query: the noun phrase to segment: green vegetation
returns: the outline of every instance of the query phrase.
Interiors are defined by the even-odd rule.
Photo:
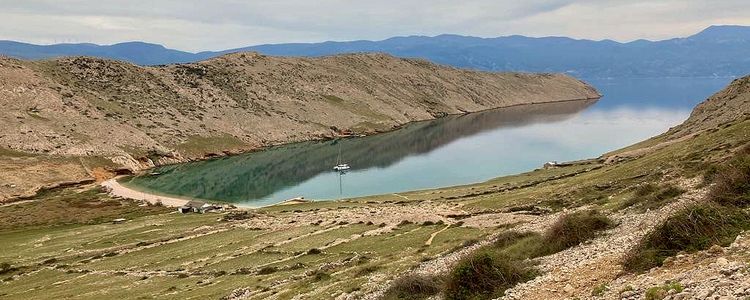
[[[750,187],[747,181],[750,176],[750,152],[747,146],[738,151],[723,167],[718,168],[714,177],[714,182],[709,191],[707,198],[702,202],[691,206],[671,216],[664,222],[643,238],[636,249],[629,253],[624,262],[625,270],[641,272],[656,266],[660,266],[667,257],[673,256],[682,251],[691,252],[706,249],[714,244],[725,246],[729,245],[741,231],[750,229],[750,214],[743,210],[749,203]]]
[[[717,170],[713,177],[714,184],[711,189],[708,196],[710,200],[722,205],[738,207],[746,207],[750,206],[750,143],[737,152],[731,160]]]
[[[667,183],[659,185],[651,183],[646,183],[636,188],[633,197],[623,202],[621,208],[629,207],[638,204],[643,209],[653,209],[658,208],[669,202],[671,200],[684,193],[685,190],[671,183]]]
[[[645,294],[645,300],[659,300],[664,299],[668,295],[670,291],[674,291],[676,293],[682,292],[684,288],[682,286],[679,282],[671,282],[660,286],[652,287],[647,290]]]
[[[547,231],[543,237],[543,241],[536,252],[538,256],[547,255],[561,251],[577,245],[594,237],[601,231],[610,228],[615,224],[607,217],[594,210],[583,210],[561,216]]]
[[[606,283],[602,283],[602,284],[596,286],[592,291],[591,295],[597,297],[599,297],[603,295],[609,288]]]
[[[731,243],[742,230],[750,229],[750,221],[748,214],[742,211],[722,206],[712,203],[702,203],[683,210],[670,217],[646,236],[632,252],[628,254],[623,264],[626,270],[641,272],[662,264],[665,258],[673,256],[682,251],[692,252],[705,249],[715,244],[725,246]]]
[[[68,189],[55,189],[42,192],[37,197],[35,201],[20,203],[0,208],[0,230],[21,229],[27,230],[33,227],[55,225],[86,224],[97,224],[111,221],[116,218],[123,218],[130,219],[148,215],[159,214],[172,210],[167,208],[155,206],[138,206],[136,202],[113,199],[98,188],[79,191]]]
[[[510,231],[502,233],[492,245],[485,246],[458,263],[451,272],[447,281],[446,290],[446,296],[450,299],[486,299],[502,296],[504,291],[518,283],[527,281],[534,278],[537,273],[527,260],[529,259],[556,253],[579,244],[596,236],[601,231],[609,228],[614,224],[607,217],[594,210],[584,210],[561,216],[543,235]]]
[[[530,267],[528,262],[513,259],[504,255],[500,252],[489,249],[481,249],[459,262],[450,273],[446,288],[446,293],[447,299],[488,299],[501,296],[504,291],[518,283],[527,281],[534,278],[538,273]]]
[[[408,299],[425,299],[431,296],[438,294],[442,289],[444,279],[436,276],[418,275],[406,275],[408,276],[401,277],[393,281],[388,290],[384,293],[383,300]]]

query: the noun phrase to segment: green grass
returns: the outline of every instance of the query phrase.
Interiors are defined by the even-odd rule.
[[[676,282],[671,282],[665,284],[661,286],[652,287],[648,289],[645,294],[645,300],[660,300],[665,298],[671,290],[675,293],[681,293],[684,289],[680,283]]]
[[[595,297],[600,297],[609,289],[606,283],[602,283],[602,284],[597,285],[592,291],[591,295]]]
[[[685,190],[671,183],[667,183],[659,185],[652,183],[647,183],[637,187],[634,192],[632,197],[622,202],[620,209],[621,208],[626,208],[636,205],[643,210],[650,209],[655,209],[661,207],[685,192]]]
[[[164,213],[172,210],[164,207],[146,206],[138,206],[136,202],[113,199],[98,188],[93,188],[83,191],[77,191],[70,189],[59,189],[44,191],[37,197],[35,201],[0,207],[0,231],[14,229],[28,229],[39,226],[65,225],[72,224],[97,224],[110,221],[116,218],[125,218],[130,219],[141,216]]]

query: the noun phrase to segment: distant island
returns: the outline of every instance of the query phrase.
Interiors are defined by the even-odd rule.
[[[537,38],[516,35],[492,38],[484,38],[456,35],[394,37],[380,41],[359,41],[308,43],[267,44],[227,50],[193,53],[166,48],[160,45],[140,42],[128,42],[111,45],[73,44],[36,45],[11,41],[0,41],[0,54],[23,59],[41,59],[65,56],[90,56],[120,60],[142,65],[156,65],[195,62],[233,52],[255,51],[263,54],[279,56],[322,56],[346,53],[365,52],[382,52],[405,58],[423,58],[435,63],[458,67],[487,71],[553,72],[564,73],[580,78],[713,77],[740,77],[750,73],[750,56],[746,55],[750,47],[750,26],[725,26],[710,26],[699,33],[686,37],[656,41],[640,40],[624,43],[608,40],[595,41],[574,39],[565,37],[545,37]]]

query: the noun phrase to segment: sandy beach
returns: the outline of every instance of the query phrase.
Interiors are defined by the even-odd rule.
[[[155,204],[161,202],[164,206],[175,207],[179,207],[184,205],[190,201],[189,199],[185,199],[172,197],[162,196],[139,191],[123,186],[117,181],[118,177],[117,177],[101,182],[101,185],[107,189],[111,195],[129,199],[140,200]]]

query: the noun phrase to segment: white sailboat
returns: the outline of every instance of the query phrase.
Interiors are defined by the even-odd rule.
[[[339,151],[337,159],[337,166],[336,164],[333,168],[333,170],[341,172],[343,172],[350,169],[350,167],[348,164],[344,163],[341,162],[341,144],[339,144]]]

